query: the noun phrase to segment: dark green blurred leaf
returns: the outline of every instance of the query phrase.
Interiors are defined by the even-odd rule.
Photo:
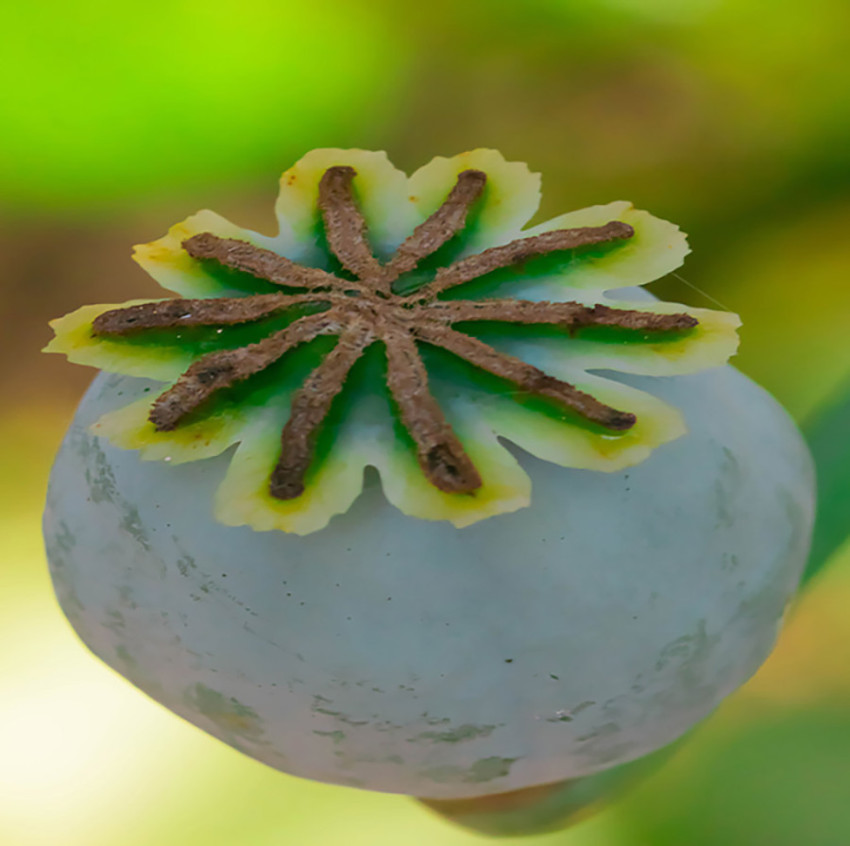
[[[818,511],[811,555],[803,581],[807,581],[820,571],[840,545],[850,536],[850,385],[847,385],[834,402],[805,428],[805,433],[814,457],[818,478]]]
[[[768,709],[755,722],[733,725],[715,722],[698,737],[690,750],[656,777],[632,793],[622,808],[642,846],[846,846],[850,841],[850,809],[847,802],[847,778],[850,755],[850,715],[845,708],[823,707],[801,710]]]

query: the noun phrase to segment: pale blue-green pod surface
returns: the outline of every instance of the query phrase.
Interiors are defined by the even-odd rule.
[[[805,562],[813,515],[813,479],[808,453],[793,423],[771,397],[730,366],[695,375],[656,379],[622,377],[632,385],[647,388],[683,411],[690,431],[631,469],[610,474],[566,469],[520,454],[533,482],[532,506],[463,528],[407,517],[386,503],[374,477],[353,508],[310,536],[224,527],[213,520],[212,496],[227,467],[228,455],[178,466],[139,461],[137,453],[114,448],[87,430],[101,415],[143,396],[153,382],[100,374],[81,404],[52,472],[45,521],[46,542],[57,594],[76,631],[94,653],[156,700],[227,743],[280,770],[323,781],[437,799],[473,797],[591,774],[635,759],[674,741],[749,677],[768,655]]]

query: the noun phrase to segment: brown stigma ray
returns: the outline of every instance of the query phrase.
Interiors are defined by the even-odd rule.
[[[380,335],[386,347],[387,363],[387,384],[398,409],[401,420],[416,445],[418,463],[427,477],[438,489],[451,493],[470,493],[482,486],[481,477],[446,420],[438,403],[429,390],[427,372],[411,333],[389,324]]]
[[[555,252],[622,239],[631,238],[634,234],[633,227],[620,221],[612,221],[602,226],[557,230],[510,242],[461,259],[448,267],[439,269],[434,280],[412,296],[418,299],[424,296],[432,297],[450,288],[480,277],[496,270],[520,264],[529,259]]]
[[[437,325],[419,324],[413,329],[417,338],[452,353],[485,371],[515,384],[520,391],[550,400],[594,423],[615,431],[621,431],[631,428],[636,422],[636,415],[614,409],[602,403],[568,383],[551,376],[515,357],[499,352],[484,342],[459,332]]]
[[[343,299],[332,294],[323,299],[313,295],[266,294],[235,298],[205,299],[173,299],[141,304],[105,312],[96,318],[92,327],[95,335],[104,336],[115,335],[120,336],[143,330],[159,328],[227,326],[253,322],[285,310],[296,305],[339,302]]]
[[[458,322],[484,321],[546,325],[559,325],[573,330],[590,326],[606,326],[646,332],[659,332],[680,331],[694,328],[699,322],[691,316],[683,313],[663,314],[633,310],[619,309],[600,304],[588,306],[573,302],[537,302],[508,299],[493,299],[478,301],[463,301],[433,302],[423,307],[433,318],[450,324]]]
[[[228,268],[248,273],[262,280],[285,287],[305,288],[310,290],[325,289],[339,289],[339,278],[320,269],[297,264],[276,253],[236,239],[222,238],[207,232],[195,235],[183,241],[182,246],[191,257],[201,260],[214,261]],[[349,287],[357,286],[349,283]]]
[[[271,477],[270,494],[276,498],[284,500],[297,498],[304,490],[304,477],[312,462],[318,432],[330,410],[333,400],[342,389],[352,367],[375,338],[373,330],[365,323],[357,323],[343,330],[335,347],[313,371],[293,397],[290,416],[282,432],[280,457]]]
[[[634,230],[617,219],[600,226],[558,230],[516,240],[466,257],[438,271],[435,279],[410,296],[395,295],[390,284],[463,231],[473,204],[483,195],[487,177],[481,170],[462,170],[443,204],[418,226],[383,266],[374,256],[352,183],[357,171],[346,165],[326,169],[319,183],[317,203],[330,250],[358,282],[298,264],[261,247],[204,232],[182,242],[189,256],[247,273],[278,286],[307,289],[308,293],[279,293],[197,300],[177,299],[108,310],[93,321],[93,334],[116,337],[150,329],[232,325],[260,321],[293,306],[324,306],[327,310],[299,317],[288,326],[242,348],[212,352],[195,361],[173,386],[155,400],[149,417],[158,431],[175,429],[217,393],[265,370],[297,346],[323,335],[337,336],[337,343],[293,395],[290,416],[282,430],[280,459],[270,473],[269,493],[277,499],[293,499],[303,494],[306,476],[314,458],[318,434],[355,363],[372,343],[380,341],[386,349],[388,388],[401,422],[414,442],[420,468],[430,483],[446,493],[473,495],[484,482],[432,393],[418,344],[434,345],[515,386],[515,394],[539,397],[615,433],[635,425],[636,415],[609,406],[575,387],[452,327],[465,321],[561,325],[571,331],[588,326],[614,326],[642,333],[685,332],[696,326],[698,320],[684,313],[665,314],[572,302],[537,302],[507,299],[437,301],[441,292],[496,270],[558,251],[632,238]]]
[[[193,363],[171,388],[156,399],[149,417],[159,431],[173,430],[186,417],[203,404],[215,393],[260,372],[273,364],[292,348],[320,336],[339,332],[341,325],[341,315],[332,310],[304,318],[258,342],[235,350],[225,350],[208,354]]]
[[[377,289],[382,276],[381,265],[373,255],[367,236],[368,229],[364,218],[354,198],[352,182],[356,172],[351,166],[334,166],[325,171],[319,183],[318,204],[324,223],[328,245],[343,267],[363,281],[371,282]]]
[[[436,251],[464,228],[470,207],[482,195],[486,182],[486,174],[481,171],[469,169],[460,173],[455,184],[444,203],[428,218],[415,228],[413,232],[399,247],[384,269],[386,282],[392,282],[400,275],[415,269],[419,262]]]

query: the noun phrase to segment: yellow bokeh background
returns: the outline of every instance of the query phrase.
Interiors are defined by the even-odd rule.
[[[47,576],[39,524],[49,464],[91,372],[37,352],[49,338],[46,321],[84,303],[156,296],[156,286],[130,260],[130,244],[151,240],[191,212],[206,206],[254,229],[269,230],[278,173],[313,146],[354,146],[385,150],[408,171],[435,156],[490,145],[544,173],[542,215],[623,198],[683,225],[695,251],[680,271],[653,286],[664,298],[738,311],[745,320],[738,366],[774,392],[804,426],[850,381],[850,97],[850,7],[840,0],[761,3],[756,0],[530,0],[524,3],[435,0],[409,7],[383,0],[245,0],[236,6],[216,0],[65,4],[8,5],[0,32],[0,222],[2,381],[0,495],[0,842],[3,846],[210,846],[458,844],[482,842],[405,799],[305,782],[267,769],[179,720],[94,659],[72,634],[53,597]],[[850,546],[843,547],[793,611],[778,648],[761,672],[705,723],[664,769],[584,823],[535,842],[581,846],[844,846],[850,838]]]

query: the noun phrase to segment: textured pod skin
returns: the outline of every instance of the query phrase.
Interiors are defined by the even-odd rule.
[[[280,770],[319,780],[437,799],[479,796],[590,774],[638,758],[678,738],[752,674],[768,654],[806,558],[815,496],[808,453],[793,423],[770,396],[729,366],[688,377],[623,379],[646,388],[682,409],[691,432],[629,470],[608,474],[565,469],[520,455],[535,487],[531,507],[462,529],[407,517],[386,503],[374,479],[352,509],[320,532],[304,537],[215,524],[210,496],[225,470],[227,456],[179,466],[144,461],[87,432],[98,416],[139,397],[153,382],[101,374],[82,402],[52,472],[44,531],[53,577],[62,606],[81,638],[99,657],[165,706],[231,745]]]

